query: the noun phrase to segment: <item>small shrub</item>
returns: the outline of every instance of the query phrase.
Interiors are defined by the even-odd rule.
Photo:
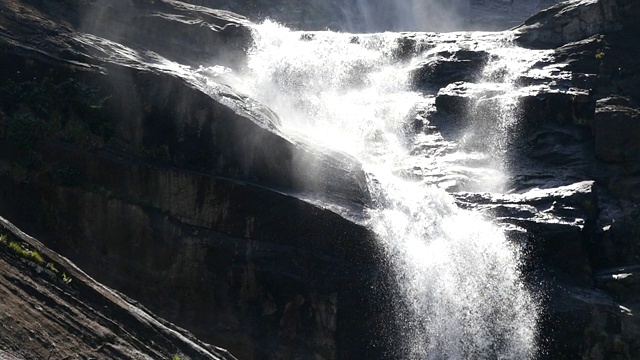
[[[45,262],[43,258],[38,251],[26,249],[21,243],[14,241],[8,241],[7,247],[16,254],[21,257],[25,259],[30,260],[40,265],[44,264]]]
[[[49,262],[46,267],[50,270],[55,273],[56,273],[60,272],[55,268],[55,264],[51,262]]]
[[[68,285],[72,280],[66,273],[63,273],[62,275],[62,279],[64,283]]]

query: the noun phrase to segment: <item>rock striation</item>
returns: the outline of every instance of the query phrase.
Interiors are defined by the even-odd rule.
[[[199,341],[192,334],[159,318],[131,299],[95,281],[68,260],[47,248],[40,242],[24,233],[4,218],[0,218],[0,268],[2,272],[0,287],[3,331],[0,335],[0,356],[5,359],[62,358],[68,357],[157,359],[164,358],[231,360],[235,358],[226,351]]]

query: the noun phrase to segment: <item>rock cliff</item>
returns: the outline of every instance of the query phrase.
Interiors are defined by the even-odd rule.
[[[528,272],[548,295],[542,330],[543,358],[556,359],[632,359],[640,356],[634,275],[638,262],[638,152],[637,145],[638,132],[639,70],[636,40],[640,34],[635,20],[640,9],[636,1],[567,1],[541,12],[514,29],[517,43],[524,47],[552,49],[550,55],[516,79],[520,119],[517,138],[512,140],[508,151],[512,176],[510,193],[501,195],[453,191],[461,206],[486,212],[503,224],[512,235],[529,249],[530,264],[537,264]],[[434,104],[447,121],[434,116],[431,125],[437,126],[470,111],[480,111],[475,102],[478,85],[472,69],[481,67],[486,55],[477,51],[472,54],[451,54],[423,65],[416,72],[416,87],[437,95]],[[423,85],[424,74],[447,81],[433,88]]]
[[[75,1],[45,2],[35,1],[3,1],[0,19],[0,61],[3,75],[0,127],[2,212],[41,237],[47,245],[69,257],[96,279],[131,296],[170,321],[188,328],[200,339],[224,346],[241,358],[348,357],[367,351],[370,339],[369,310],[359,304],[366,288],[376,279],[375,248],[368,230],[357,222],[369,197],[360,165],[350,157],[309,146],[280,134],[278,117],[260,104],[222,85],[209,83],[182,69],[191,61],[240,66],[250,37],[244,17],[174,1],[127,1],[109,2]],[[302,199],[318,199],[330,193],[335,212]],[[170,36],[156,36],[168,28]]]
[[[201,340],[224,347],[242,359],[285,358],[393,358],[393,340],[380,331],[390,319],[384,287],[391,287],[370,230],[363,224],[363,213],[370,200],[361,166],[349,156],[309,146],[282,133],[277,114],[225,85],[207,82],[185,66],[207,64],[240,67],[252,37],[246,19],[232,13],[169,0],[142,1],[26,0],[0,3],[0,167],[0,213],[72,261],[97,280],[126,294],[167,320],[187,329]],[[549,49],[551,54],[516,79],[522,127],[508,150],[512,176],[509,194],[478,193],[456,186],[449,187],[459,205],[492,215],[528,252],[526,273],[530,284],[547,295],[541,332],[542,359],[631,359],[639,357],[637,298],[640,169],[638,152],[640,88],[636,45],[638,4],[623,0],[585,0],[562,3],[531,18],[513,31],[518,45]],[[410,124],[413,132],[443,131],[458,115],[480,110],[471,106],[481,69],[492,59],[472,48],[439,54],[415,68],[413,87],[435,97],[434,112]],[[122,358],[139,351],[148,354],[191,354],[189,346],[142,347],[139,340],[155,336],[142,331],[122,342]],[[66,270],[75,283],[93,281],[31,239],[29,243]],[[34,270],[10,256],[0,264],[22,284],[32,283],[23,273]],[[421,35],[407,34],[398,44],[398,56],[414,51]],[[13,346],[0,348],[16,356],[29,356]],[[119,305],[130,301],[109,295]],[[145,329],[162,327],[147,320]],[[207,352],[214,348],[192,340]],[[53,288],[51,298],[65,298]]]

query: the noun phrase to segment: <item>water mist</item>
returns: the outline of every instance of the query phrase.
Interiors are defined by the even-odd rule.
[[[362,21],[357,27],[351,26],[365,32],[373,32],[386,30],[401,31],[436,31],[440,32],[460,30],[464,28],[469,16],[470,6],[468,1],[462,0],[404,0],[396,1],[374,0],[354,0],[355,11],[360,17]]]

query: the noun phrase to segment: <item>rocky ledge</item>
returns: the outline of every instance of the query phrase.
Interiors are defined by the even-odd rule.
[[[194,359],[231,360],[235,358],[226,351],[199,341],[192,334],[159,318],[131,299],[95,281],[68,260],[47,248],[40,242],[24,233],[5,219],[0,217],[0,293],[3,300],[0,306],[1,312],[0,357],[4,359],[53,359],[73,357],[94,358],[167,359],[173,358]]]

